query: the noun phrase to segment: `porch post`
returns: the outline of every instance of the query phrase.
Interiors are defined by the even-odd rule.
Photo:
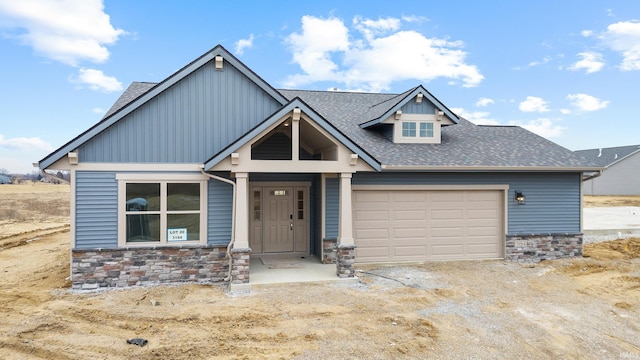
[[[249,281],[249,272],[250,254],[251,250],[249,247],[249,227],[248,218],[249,214],[248,207],[248,173],[236,173],[236,195],[234,200],[236,209],[235,214],[235,221],[234,225],[235,238],[233,247],[231,250],[231,284],[237,286],[248,285]]]
[[[352,213],[352,194],[351,183],[352,173],[340,173],[340,190],[339,223],[338,246],[336,257],[336,271],[338,276],[342,278],[355,277],[355,270],[353,267],[355,260],[355,245],[353,236]]]
[[[352,206],[351,183],[352,173],[340,173],[340,195],[339,199],[340,203],[339,210],[339,228],[338,243],[344,245],[353,245],[354,241],[352,231]]]
[[[236,198],[234,199],[236,208],[235,219],[235,237],[234,248],[249,248],[249,241],[248,230],[249,226],[248,219],[248,173],[235,173],[236,181]]]

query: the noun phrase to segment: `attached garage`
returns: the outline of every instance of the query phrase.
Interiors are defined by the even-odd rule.
[[[353,192],[353,215],[356,250],[356,261],[360,263],[439,260],[489,259],[504,257],[504,189],[453,190],[379,189],[375,190],[359,188]]]

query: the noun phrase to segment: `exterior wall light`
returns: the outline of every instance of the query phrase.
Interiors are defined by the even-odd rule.
[[[522,205],[526,204],[526,197],[523,193],[522,191],[516,190],[515,193],[515,201],[516,201],[518,205]]]

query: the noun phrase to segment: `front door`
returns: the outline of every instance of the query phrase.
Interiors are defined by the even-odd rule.
[[[266,253],[283,253],[292,252],[304,254],[308,254],[309,233],[308,214],[308,186],[298,186],[291,184],[293,186],[274,186],[270,184],[266,186],[258,186],[254,183],[251,187],[250,207],[251,211],[250,218],[250,246],[253,254]]]
[[[294,252],[294,235],[293,217],[293,190],[289,187],[264,187],[263,190],[265,206],[265,218],[263,228],[263,250],[266,253],[279,252]]]

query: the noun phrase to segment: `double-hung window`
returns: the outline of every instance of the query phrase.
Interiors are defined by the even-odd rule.
[[[130,179],[120,179],[119,186],[120,193],[119,210],[120,226],[119,243],[124,246],[131,245],[177,245],[187,243],[206,243],[206,181],[174,180],[167,180],[155,181],[147,179],[136,180]]]
[[[434,138],[434,122],[424,122],[406,121],[402,121],[402,137],[411,139],[422,138]]]

